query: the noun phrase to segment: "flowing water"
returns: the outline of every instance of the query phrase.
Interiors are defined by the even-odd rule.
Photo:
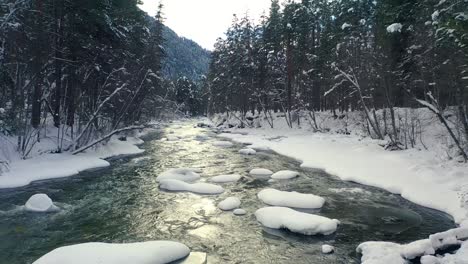
[[[216,139],[209,129],[194,128],[194,122],[179,122],[145,137],[145,144],[141,146],[147,152],[139,157],[126,157],[112,160],[112,166],[105,169],[82,173],[74,177],[58,180],[36,183],[24,188],[0,191],[0,264],[18,264],[31,263],[39,257],[55,248],[66,245],[87,242],[106,242],[121,243],[154,240],[172,240],[184,243],[194,251],[207,253],[209,263],[359,263],[360,256],[354,250],[361,241],[383,240],[403,243],[424,238],[430,234],[454,227],[452,220],[445,214],[410,203],[400,197],[378,189],[342,181],[319,170],[302,169],[297,161],[269,152],[261,152],[254,156],[243,156],[238,154],[241,144],[230,148],[219,148],[210,144]],[[316,194],[327,199],[323,209],[309,212],[340,220],[341,224],[335,234],[328,236],[303,236],[284,230],[275,230],[263,228],[257,223],[254,214],[255,210],[264,206],[255,195],[265,187]],[[167,168],[196,167],[203,170],[202,179],[222,174],[238,173],[244,176],[239,182],[225,185],[226,193],[216,196],[204,196],[187,193],[173,193],[160,191],[155,177]],[[59,213],[39,214],[25,212],[20,208],[30,196],[37,193],[47,193],[62,209]],[[299,171],[302,175],[298,179],[274,183],[248,177],[248,170],[257,167],[263,167],[275,171],[287,169]],[[222,212],[216,208],[217,202],[229,196],[238,196],[242,201],[242,207],[249,212],[244,216],[235,216],[230,212]],[[336,252],[331,255],[321,254],[321,247],[324,243],[336,246]],[[158,140],[171,133],[184,137],[175,143]],[[211,136],[207,141],[197,141],[194,137],[203,134]]]

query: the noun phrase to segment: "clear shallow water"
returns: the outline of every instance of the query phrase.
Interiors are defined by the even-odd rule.
[[[208,263],[359,263],[359,257],[354,250],[360,242],[374,240],[394,241],[403,243],[427,237],[429,234],[446,230],[454,226],[452,220],[444,214],[412,204],[400,197],[381,190],[342,181],[321,171],[301,169],[298,162],[274,153],[262,152],[255,156],[241,156],[237,152],[242,146],[224,149],[210,145],[214,138],[202,142],[194,140],[194,135],[213,133],[207,129],[193,128],[193,123],[177,123],[147,137],[143,147],[147,150],[140,158],[130,157],[112,160],[113,167],[91,172],[86,172],[72,178],[38,183],[20,189],[0,191],[0,264],[18,264],[31,263],[39,257],[55,248],[66,245],[93,241],[118,243],[154,240],[175,240],[186,244],[194,251],[208,253]],[[264,206],[256,197],[257,193],[265,187],[316,194],[326,198],[326,203],[321,210],[311,212],[340,220],[341,224],[336,233],[330,236],[302,236],[290,232],[262,228],[256,221],[253,214],[255,210]],[[186,193],[171,193],[160,191],[155,180],[159,173],[170,167],[195,167],[203,169],[203,180],[220,174],[237,173],[246,176],[237,183],[223,185],[227,191],[219,196],[203,196]],[[46,193],[64,210],[55,214],[33,214],[22,211],[20,207],[34,193]],[[288,169],[300,171],[302,176],[298,179],[270,184],[263,180],[251,179],[246,172],[255,167],[269,168],[274,171]],[[235,216],[229,212],[221,212],[216,207],[217,202],[229,196],[236,196],[242,199],[242,207],[249,212],[246,216]],[[185,137],[178,142],[162,142],[158,139],[172,133]],[[323,255],[320,248],[324,244],[330,244],[336,247],[336,254]],[[361,188],[360,192],[336,192],[344,188]]]

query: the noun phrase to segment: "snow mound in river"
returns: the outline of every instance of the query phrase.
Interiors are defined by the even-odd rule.
[[[53,201],[45,194],[35,194],[29,198],[25,205],[25,210],[32,212],[52,212],[57,211],[60,209],[58,207],[54,205]]]
[[[256,151],[254,149],[247,148],[239,150],[239,153],[243,155],[255,155],[256,153]]]
[[[236,182],[240,180],[241,179],[241,175],[236,174],[233,174],[229,175],[221,175],[210,178],[209,181],[216,183],[225,183]]]
[[[228,198],[227,198],[218,204],[218,208],[219,208],[224,211],[229,211],[233,210],[237,208],[241,205],[241,202],[239,198],[235,197],[230,197]]]
[[[268,177],[272,175],[273,173],[272,171],[267,169],[261,168],[255,168],[257,169],[253,169],[248,173],[252,176],[263,177]]]
[[[184,181],[173,179],[169,179],[167,180],[162,180],[159,187],[162,189],[170,191],[185,191],[200,194],[205,194],[210,195],[219,194],[224,192],[224,190],[221,186],[205,183],[196,183],[192,184],[184,182]]]
[[[288,229],[289,231],[306,235],[314,235],[318,234],[329,235],[335,232],[339,223],[339,221],[335,219],[331,219],[316,215],[299,212],[289,208],[283,207],[266,207],[258,210],[254,213],[259,223],[266,227],[276,229]]]
[[[295,171],[286,170],[282,170],[275,173],[271,176],[272,179],[281,180],[286,180],[298,177],[299,175],[299,173]]]
[[[200,175],[195,171],[199,171],[198,169],[188,168],[179,168],[175,169],[170,169],[162,173],[157,177],[156,181],[161,182],[161,181],[171,179],[178,180],[186,182],[192,182],[197,180],[200,179]]]
[[[37,260],[33,264],[120,264],[161,264],[170,263],[183,258],[190,254],[190,249],[183,244],[177,242],[165,241],[154,241],[149,242],[126,244],[88,243],[62,247],[54,250]]]
[[[306,194],[295,192],[291,192],[281,191],[273,189],[266,189],[259,192],[257,196],[261,200],[265,203],[269,205],[278,206],[298,208],[317,209],[322,207],[325,202],[325,198],[311,194]]]
[[[246,210],[242,209],[235,209],[233,212],[233,214],[237,216],[241,216],[247,214]]]
[[[330,254],[334,252],[335,250],[336,249],[332,246],[328,245],[322,245],[322,253],[325,254]]]

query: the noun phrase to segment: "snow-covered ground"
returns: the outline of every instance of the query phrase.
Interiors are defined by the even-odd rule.
[[[363,125],[362,116],[358,113],[350,113],[345,117],[335,118],[329,113],[317,113],[317,120],[321,132],[315,132],[306,120],[302,120],[302,127],[289,128],[280,114],[276,115],[274,121],[274,129],[270,128],[267,121],[262,118],[253,118],[253,124],[256,128],[238,129],[237,119],[219,115],[213,118],[213,123],[226,130],[219,137],[246,144],[253,149],[269,149],[283,155],[293,158],[302,162],[302,167],[321,169],[346,181],[351,181],[384,189],[395,194],[399,194],[406,199],[417,204],[444,212],[452,216],[455,222],[462,227],[468,227],[468,164],[460,162],[455,156],[456,149],[453,145],[450,138],[434,116],[425,109],[409,110],[400,109],[396,112],[400,117],[407,111],[411,111],[411,115],[417,116],[420,123],[418,139],[414,148],[398,151],[388,151],[382,147],[386,142],[369,138]],[[391,254],[401,256],[400,247],[393,245],[390,247],[376,247],[366,250],[360,250],[364,253],[363,261],[370,256],[375,257],[375,262],[364,263],[389,263],[378,257]]]
[[[104,159],[112,157],[124,155],[133,155],[142,153],[145,151],[137,147],[144,142],[137,137],[127,137],[126,141],[119,140],[118,136],[114,136],[107,144],[77,155],[73,155],[70,153],[52,154],[51,152],[56,148],[56,144],[51,140],[44,139],[42,143],[37,145],[34,150],[31,158],[27,159],[21,159],[11,146],[7,151],[7,146],[12,144],[1,144],[5,148],[0,153],[0,160],[9,160],[9,170],[2,173],[0,172],[0,189],[22,187],[37,181],[68,177],[76,175],[82,171],[110,166],[110,163]],[[144,133],[139,134],[139,136],[143,135]]]

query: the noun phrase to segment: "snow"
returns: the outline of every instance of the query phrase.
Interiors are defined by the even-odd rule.
[[[247,214],[246,210],[242,209],[235,209],[233,212],[234,215],[239,216],[245,215]]]
[[[286,170],[282,170],[275,173],[271,176],[272,179],[279,180],[286,180],[298,177],[299,175],[299,173],[295,171]]]
[[[135,264],[160,264],[169,263],[183,258],[189,255],[190,249],[183,244],[177,242],[165,241],[152,241],[146,242],[127,244],[88,243],[68,246],[58,248],[45,255],[32,264],[85,264],[126,264],[130,263]]]
[[[387,32],[390,33],[401,32],[401,31],[403,27],[404,26],[400,23],[394,23],[390,25],[387,28]]]
[[[344,23],[341,27],[342,30],[345,30],[347,28],[352,27],[352,25],[348,23]]]
[[[322,245],[322,253],[325,254],[330,254],[334,252],[335,250],[336,249],[332,246],[328,245]]]
[[[259,221],[263,226],[274,229],[286,229],[292,232],[308,235],[316,235],[318,234],[329,235],[335,232],[339,223],[339,221],[335,219],[331,219],[321,216],[299,212],[289,208],[283,207],[266,207],[258,210],[255,213],[258,223]]]
[[[444,212],[452,216],[458,225],[468,218],[468,211],[463,205],[468,192],[468,169],[466,165],[459,163],[454,160],[442,160],[440,155],[445,155],[446,150],[440,146],[448,139],[441,140],[441,143],[436,143],[432,138],[439,138],[440,136],[437,131],[443,131],[444,127],[425,127],[426,132],[435,134],[424,138],[426,144],[433,144],[433,150],[415,149],[410,149],[403,151],[387,151],[379,145],[381,141],[363,138],[357,134],[353,135],[318,133],[313,133],[307,130],[283,128],[278,124],[276,129],[247,129],[249,135],[239,135],[226,133],[220,135],[240,143],[247,144],[263,145],[278,153],[295,159],[301,162],[301,167],[306,168],[321,169],[346,181],[350,181],[383,189],[395,194],[399,194],[404,198],[417,204]],[[424,109],[420,115],[427,114],[432,117],[428,110]],[[432,125],[437,124],[436,120],[427,118]],[[334,123],[327,124],[332,127]],[[271,140],[278,137],[282,139]],[[335,130],[341,130],[338,126]]]
[[[365,242],[358,246],[357,251],[362,254],[362,263],[382,264],[393,263],[407,263],[407,261],[422,257],[425,263],[467,263],[465,262],[449,262],[455,259],[462,257],[466,260],[468,256],[468,242],[462,242],[468,239],[468,228],[460,227],[443,232],[431,235],[428,239],[424,239],[412,242],[404,245],[388,242]],[[443,257],[431,257],[437,251],[455,245],[462,245],[462,248],[456,254],[447,254]]]
[[[59,208],[58,207],[54,205],[53,201],[45,194],[36,194],[32,196],[31,196],[25,204],[25,209],[26,211],[35,212],[43,212],[41,213],[48,212],[54,212],[59,210]]]
[[[9,188],[16,188],[26,186],[37,181],[46,180],[69,177],[79,174],[81,172],[92,169],[96,169],[110,166],[110,163],[104,159],[117,156],[142,154],[145,151],[136,147],[143,142],[139,138],[127,137],[127,141],[120,141],[117,136],[113,136],[107,144],[77,155],[73,155],[69,153],[36,155],[29,159],[24,160],[14,156],[10,164],[10,170],[0,175],[0,189]],[[41,144],[37,144],[37,148],[46,149],[55,149],[55,143],[43,139]]]
[[[158,176],[155,181],[162,182],[160,181],[171,179],[178,180],[186,182],[193,182],[199,179],[200,179],[200,175],[194,171],[196,169],[190,168],[174,168],[166,171],[158,175]]]
[[[272,171],[267,169],[261,168],[255,168],[257,169],[253,169],[248,173],[252,176],[263,177],[268,177],[272,175],[273,173]]]
[[[173,135],[169,135],[166,137],[167,141],[179,141],[181,138],[178,136]]]
[[[382,146],[388,142],[369,138],[363,127],[363,118],[359,112],[346,113],[343,118],[333,118],[330,113],[320,112],[315,113],[321,133],[313,133],[307,124],[300,128],[289,128],[280,113],[274,115],[275,128],[271,129],[266,121],[261,121],[256,128],[242,129],[247,135],[225,133],[219,135],[242,144],[251,144],[251,146],[262,146],[275,152],[300,161],[303,168],[321,169],[343,180],[376,187],[389,191],[419,205],[441,211],[451,215],[456,223],[463,227],[468,227],[468,166],[457,159],[459,155],[445,128],[428,108],[432,105],[427,105],[426,108],[413,109],[395,108],[396,115],[403,119],[417,117],[421,122],[421,140],[424,144],[417,142],[415,148],[399,151],[387,151]],[[366,252],[363,257],[364,263],[406,263],[405,256],[409,258],[415,255],[431,252],[426,241],[418,241],[411,243],[406,247],[394,243],[379,242],[373,246],[366,244],[360,247],[360,251]],[[441,234],[433,234],[431,243],[437,244],[433,248],[462,243],[463,231],[451,231],[437,239]],[[330,191],[347,194],[367,194],[368,192],[360,188],[344,188],[342,189],[330,189]],[[237,130],[236,121],[231,119],[227,123],[233,128],[226,131]],[[383,113],[379,110],[376,114],[381,118]],[[447,116],[452,110],[446,110]],[[429,261],[433,257],[424,257]],[[438,261],[443,259],[437,255]],[[450,122],[456,122],[453,118]]]
[[[298,208],[317,209],[322,207],[325,203],[325,199],[321,197],[311,194],[306,194],[295,192],[291,192],[281,191],[273,189],[266,189],[259,192],[257,196],[263,202],[269,205],[287,207]]]
[[[167,179],[160,181],[159,188],[170,191],[185,191],[200,194],[212,195],[224,193],[224,189],[220,186],[206,183],[195,183],[191,184],[180,180],[172,179]]]
[[[371,194],[371,193],[360,188],[330,188],[329,190],[336,193],[342,193],[359,194]]]
[[[243,149],[239,150],[239,153],[243,155],[255,155],[256,153],[256,151],[255,150],[250,148],[245,148],[247,149]]]
[[[230,211],[238,208],[241,204],[241,202],[239,198],[235,197],[229,197],[227,198],[218,204],[218,208],[219,208],[224,211]]]
[[[233,146],[233,143],[228,141],[216,141],[212,143],[213,146],[222,147],[229,147]]]
[[[401,245],[395,243],[387,242],[367,242],[358,246],[357,251],[358,253],[362,254],[361,264],[408,264],[408,262],[402,257],[400,253],[401,249]]]
[[[229,175],[221,175],[213,177],[210,179],[209,180],[210,182],[219,183],[227,183],[236,182],[240,180],[241,179],[241,175],[235,174],[231,174]]]

